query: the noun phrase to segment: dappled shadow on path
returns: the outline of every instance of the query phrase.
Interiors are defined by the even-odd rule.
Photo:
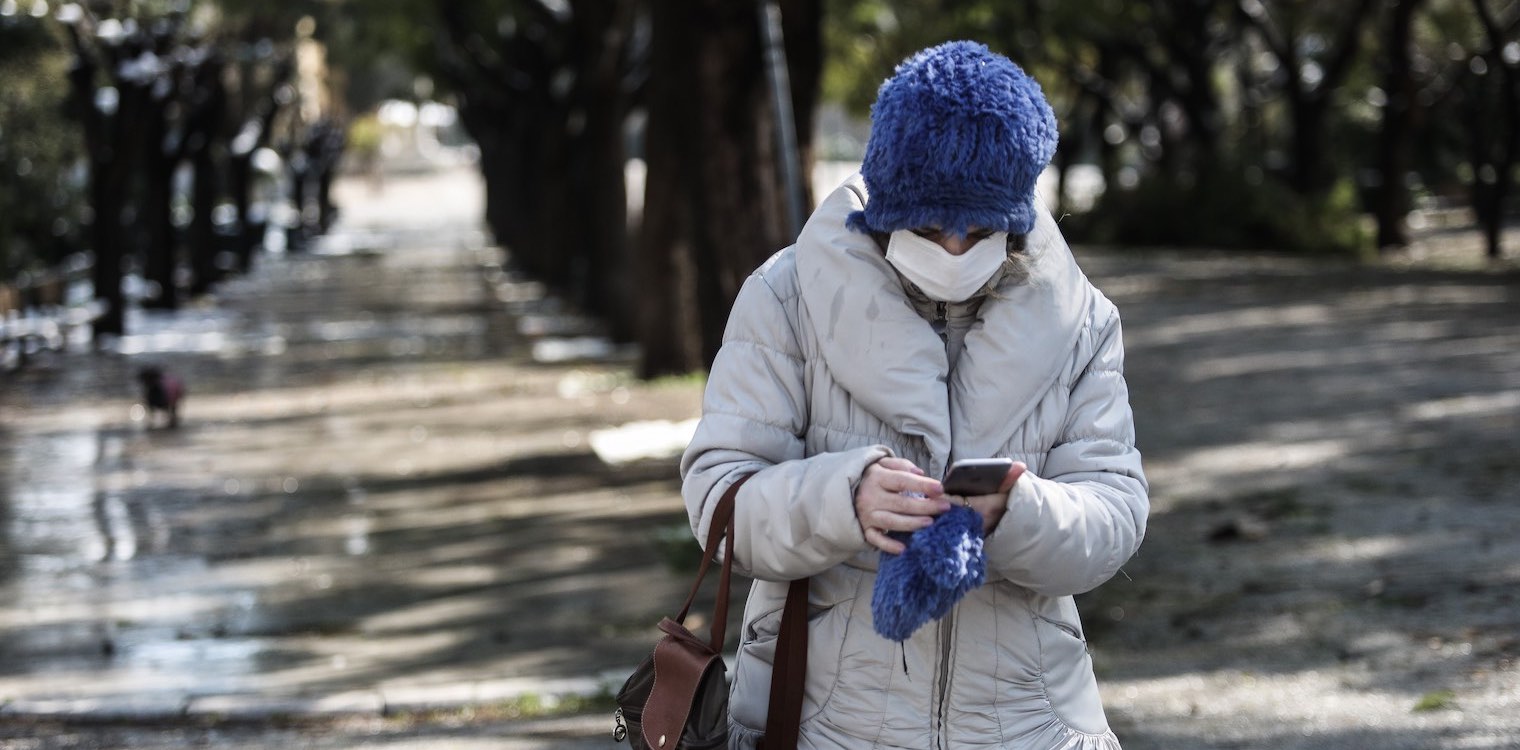
[[[1322,750],[1326,748],[1378,748],[1382,750],[1424,750],[1449,747],[1474,748],[1481,750],[1506,750],[1514,747],[1514,735],[1504,730],[1487,732],[1456,726],[1410,730],[1402,727],[1379,728],[1375,726],[1315,729],[1307,734],[1300,728],[1290,725],[1259,733],[1242,727],[1232,736],[1200,738],[1197,731],[1181,725],[1162,729],[1147,727],[1118,727],[1126,750],[1244,750],[1262,748],[1277,750]]]
[[[189,340],[168,324],[142,347],[23,373],[0,400],[6,431],[0,441],[0,558],[16,562],[0,578],[0,704],[51,709],[107,701],[115,710],[174,714],[207,697],[375,695],[387,707],[500,699],[546,680],[592,677],[638,663],[653,640],[653,623],[679,601],[681,582],[667,573],[663,532],[684,520],[671,457],[609,467],[586,448],[592,431],[634,420],[692,416],[699,396],[690,388],[635,384],[613,366],[533,364],[512,312],[493,302],[472,250],[401,250],[382,258],[288,258],[227,289],[217,331],[201,326]],[[191,395],[180,430],[150,430],[132,414],[131,372],[145,360],[160,363],[191,381]]]
[[[1441,743],[1371,741],[1382,735],[1398,736],[1422,718],[1408,712],[1423,696],[1453,690],[1470,712],[1512,714],[1517,697],[1492,688],[1520,679],[1520,460],[1520,275],[1512,271],[1468,273],[1367,268],[1266,257],[1092,253],[1083,265],[1125,315],[1126,371],[1155,504],[1146,543],[1117,579],[1079,600],[1112,710],[1145,737],[1146,727],[1190,716],[1202,743],[1161,736],[1143,747],[1438,747]],[[1285,740],[1273,724],[1316,728],[1308,745]],[[1233,723],[1243,739],[1233,745],[1218,733]]]
[[[531,364],[516,314],[490,305],[471,258],[447,260],[457,271],[421,274],[439,256],[398,251],[381,259],[298,259],[228,294],[230,356],[171,350],[151,356],[192,375],[192,397],[183,429],[151,432],[129,417],[131,369],[148,355],[98,357],[79,370],[25,373],[0,400],[0,564],[0,699],[96,696],[180,709],[204,696],[380,693],[386,705],[500,699],[499,678],[579,678],[631,667],[655,640],[651,626],[681,599],[684,577],[667,573],[660,538],[685,522],[672,458],[608,467],[588,449],[593,430],[630,421],[695,416],[700,384],[633,384],[620,366]],[[1499,747],[1485,738],[1516,735],[1520,570],[1520,281],[1514,274],[1389,271],[1266,257],[1083,252],[1084,267],[1124,312],[1128,381],[1155,501],[1147,543],[1118,578],[1080,600],[1107,704],[1129,747]],[[412,278],[443,284],[408,300]],[[1420,700],[1449,694],[1432,712],[1410,713]]]

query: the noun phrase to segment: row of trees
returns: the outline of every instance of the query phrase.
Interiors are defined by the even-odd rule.
[[[74,175],[78,137],[59,126],[68,91],[68,57],[41,23],[12,9],[10,14],[0,13],[0,79],[6,82],[0,89],[0,285],[25,271],[58,264],[76,245],[74,218],[78,215],[83,198]]]
[[[516,265],[607,322],[617,338],[641,343],[643,376],[699,370],[715,355],[729,305],[749,270],[796,235],[789,200],[812,161],[815,110],[821,97],[841,101],[862,114],[893,65],[915,49],[949,38],[976,38],[1020,61],[1043,83],[1062,121],[1061,176],[1090,164],[1102,175],[1098,205],[1062,225],[1079,239],[1121,243],[1182,243],[1348,252],[1407,244],[1407,217],[1415,199],[1467,203],[1484,224],[1494,256],[1520,153],[1520,0],[1360,0],[1315,4],[1281,0],[1180,0],[1168,3],[1126,3],[1119,0],[749,0],[482,0],[462,4],[420,0],[235,0],[165,3],[137,1],[133,9],[170,5],[111,47],[78,16],[67,25],[77,58],[102,60],[86,78],[95,82],[94,129],[115,134],[154,128],[166,153],[144,157],[148,164],[197,158],[199,147],[221,155],[235,184],[244,148],[269,140],[287,85],[288,59],[280,42],[306,16],[357,90],[379,98],[375,71],[406,69],[432,80],[435,94],[451,100],[480,149],[489,227]],[[630,155],[642,156],[648,168],[641,214],[628,217],[623,168]],[[199,52],[183,21],[214,9],[220,44]],[[99,151],[91,145],[91,175],[110,175],[134,148]],[[145,49],[153,52],[152,85],[131,80]],[[161,95],[176,104],[148,117],[123,116],[130,106],[147,113]],[[198,81],[237,81],[237,94],[216,95]],[[159,216],[162,200],[146,190],[137,202]],[[199,122],[236,124],[195,140]],[[84,86],[76,83],[75,112],[91,110]],[[112,240],[97,228],[94,251],[109,254]],[[119,208],[93,193],[91,203],[114,215]],[[99,106],[104,89],[115,91],[110,113]],[[1376,218],[1375,239],[1362,228],[1367,214]]]
[[[395,4],[393,23],[374,23],[375,49],[406,50],[410,64],[433,80],[459,107],[462,124],[479,146],[487,191],[487,223],[519,268],[547,282],[580,307],[607,320],[613,337],[642,344],[644,376],[700,370],[717,351],[728,307],[749,270],[795,236],[786,208],[790,186],[783,179],[782,128],[789,130],[801,147],[795,164],[811,163],[810,144],[822,62],[822,0],[741,1],[725,0],[564,0],[495,0],[460,5],[418,1]],[[647,165],[641,214],[627,217],[624,166],[634,148]],[[784,58],[781,82],[791,85],[789,120],[775,117],[772,69],[765,66],[768,51]],[[780,19],[769,51],[760,20]]]
[[[1520,4],[1510,0],[1350,0],[1338,3],[1306,3],[1283,0],[1182,0],[1166,3],[1126,3],[1115,0],[1034,0],[1012,4],[949,1],[932,3],[858,2],[835,37],[841,63],[855,71],[876,71],[936,37],[969,36],[984,40],[1025,64],[1047,86],[1063,124],[1059,167],[1082,161],[1100,166],[1107,187],[1105,199],[1080,227],[1107,241],[1259,245],[1353,250],[1366,241],[1357,218],[1365,212],[1376,219],[1372,247],[1385,250],[1408,244],[1407,218],[1414,196],[1461,200],[1472,205],[1488,236],[1490,255],[1499,256],[1499,231],[1520,154]],[[859,105],[869,94],[860,72],[851,72],[840,89]]]
[[[93,288],[101,310],[93,325],[96,335],[124,334],[124,272],[136,267],[144,280],[144,307],[176,309],[185,295],[202,295],[227,273],[247,271],[263,241],[270,215],[252,193],[274,146],[291,169],[293,193],[331,168],[341,144],[332,138],[333,124],[300,113],[294,79],[301,40],[311,36],[312,22],[230,6],[181,2],[72,2],[50,10],[47,3],[4,3],[0,19],[0,64],[24,71],[6,91],[14,100],[0,117],[4,156],[17,161],[17,181],[0,192],[0,214],[12,217],[0,230],[0,281],[9,281],[25,270],[34,276],[84,248],[90,252]],[[331,204],[320,195],[318,216],[310,223],[319,227],[331,220]]]
[[[610,321],[615,334],[642,344],[644,376],[699,369],[714,356],[729,305],[748,270],[791,240],[783,143],[766,63],[766,10],[779,11],[794,128],[803,164],[811,164],[814,114],[821,96],[843,101],[862,114],[893,65],[915,50],[948,38],[976,38],[1022,62],[1045,85],[1062,121],[1061,176],[1079,163],[1097,166],[1105,189],[1096,207],[1064,225],[1080,239],[1121,243],[1169,243],[1291,248],[1342,253],[1401,247],[1409,242],[1407,218],[1416,198],[1469,204],[1483,223],[1494,256],[1517,163],[1520,128],[1520,3],[1513,0],[1363,0],[1315,4],[1275,0],[1181,0],[1171,3],[1127,3],[1116,0],[917,0],[782,0],[772,3],[723,0],[506,0],[439,6],[419,0],[394,6],[406,20],[388,40],[459,103],[466,128],[481,145],[491,227],[518,265]],[[644,209],[626,235],[622,173],[631,121],[648,170]]]

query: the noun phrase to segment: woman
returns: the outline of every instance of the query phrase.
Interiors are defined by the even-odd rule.
[[[756,579],[747,603],[731,693],[731,747],[753,748],[765,724],[771,659],[788,581],[810,576],[809,648],[800,748],[1119,748],[1101,706],[1073,596],[1102,584],[1134,553],[1144,535],[1148,498],[1123,375],[1118,311],[1079,271],[1049,212],[1034,199],[1035,181],[1055,151],[1056,121],[1037,84],[1012,62],[979,44],[954,42],[924,50],[903,63],[879,90],[863,171],[821,202],[794,245],[773,256],[747,280],[736,301],[705,392],[701,423],[682,461],[683,494],[699,540],[724,489],[741,476],[754,474],[736,496],[735,568]],[[904,549],[890,534],[924,528],[953,504],[969,504],[983,516],[986,582],[900,644],[873,632],[871,598],[879,560]],[[998,494],[964,498],[947,496],[938,480],[955,459],[1016,458]]]

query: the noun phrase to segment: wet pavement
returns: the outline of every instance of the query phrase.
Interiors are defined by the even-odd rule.
[[[562,312],[536,285],[505,274],[478,229],[478,184],[455,175],[394,184],[353,204],[368,214],[352,214],[311,254],[266,257],[251,275],[229,282],[204,306],[172,316],[135,314],[114,353],[47,356],[0,382],[0,716],[122,718],[388,714],[474,704],[552,703],[560,695],[594,695],[641,659],[663,607],[680,594],[661,557],[660,535],[684,519],[670,456],[608,465],[590,449],[598,430],[648,419],[686,419],[697,413],[693,388],[631,383],[617,349],[590,337],[595,327]],[[143,412],[133,373],[151,362],[186,379],[189,392],[179,429],[164,429]],[[593,362],[574,359],[590,349],[604,356]]]

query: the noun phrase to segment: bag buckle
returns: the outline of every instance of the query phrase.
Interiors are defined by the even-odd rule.
[[[614,719],[615,725],[612,732],[612,735],[615,742],[621,742],[625,740],[627,736],[627,727],[624,720],[621,708],[617,708],[614,713]]]

